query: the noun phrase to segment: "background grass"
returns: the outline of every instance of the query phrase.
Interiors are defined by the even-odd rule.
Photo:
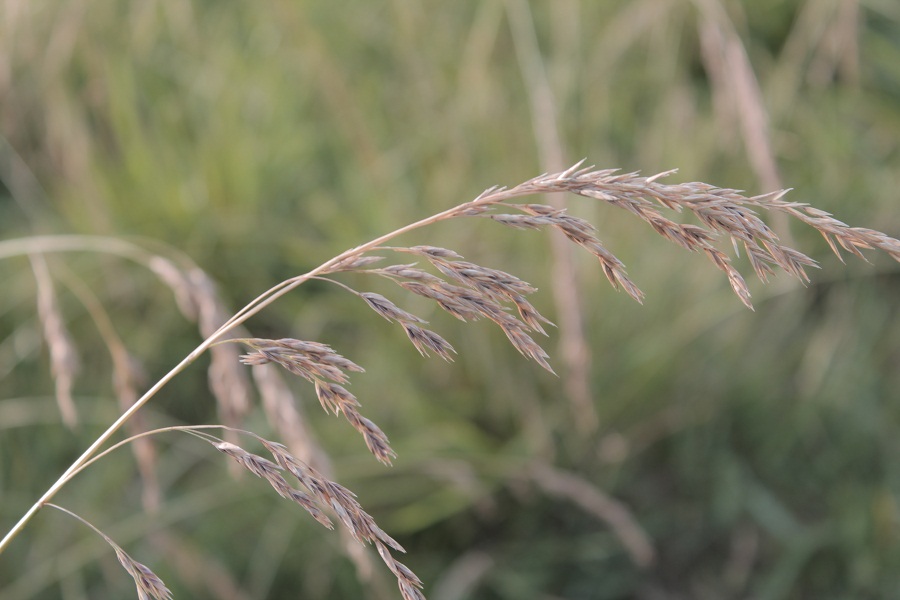
[[[677,167],[673,181],[699,180],[758,193],[771,189],[753,164],[734,104],[716,104],[723,90],[711,73],[704,23],[721,8],[753,65],[769,120],[773,156],[792,200],[814,204],[848,222],[900,235],[900,9],[890,0],[695,2],[677,0],[514,2],[96,2],[7,2],[0,10],[0,236],[74,232],[156,240],[189,256],[216,280],[226,301],[236,308],[275,282],[307,270],[349,247],[475,196],[488,185],[517,183],[546,170],[533,121],[520,37],[510,25],[510,14],[527,15],[553,95],[563,159],[650,173]],[[479,324],[459,326],[410,298],[392,297],[431,320],[460,353],[452,366],[421,359],[402,335],[338,289],[308,284],[249,323],[254,333],[325,341],[368,370],[353,383],[366,413],[388,433],[400,457],[392,470],[379,466],[345,424],[318,413],[311,391],[295,381],[319,440],[332,456],[336,476],[410,553],[405,561],[426,581],[429,598],[755,598],[890,598],[900,587],[900,318],[900,270],[883,256],[841,265],[815,233],[779,222],[775,226],[823,264],[807,288],[781,277],[767,286],[751,282],[757,312],[746,311],[703,257],[682,253],[627,215],[573,198],[571,211],[591,219],[648,296],[643,307],[609,289],[594,261],[578,258],[599,428],[584,433],[557,380],[524,362],[495,329]],[[396,598],[388,572],[359,577],[339,540],[253,480],[231,481],[221,458],[190,439],[168,436],[158,446],[165,501],[158,515],[144,514],[132,457],[125,452],[84,473],[58,497],[155,570],[180,598]],[[116,414],[108,356],[84,308],[62,282],[57,285],[64,316],[81,351],[82,370],[74,391],[85,423],[74,432],[60,426],[35,307],[34,278],[24,258],[0,262],[0,522],[6,529]],[[132,585],[103,542],[63,515],[44,510],[0,560],[2,598],[122,598]],[[108,309],[120,334],[152,382],[197,344],[196,328],[180,318],[169,291],[135,265],[102,255],[51,256],[51,272],[86,282]],[[538,306],[554,319],[548,240],[539,233],[507,231],[491,223],[457,221],[403,240],[452,247],[477,262],[515,273],[540,287]],[[526,475],[534,463],[553,463],[624,502],[652,538],[658,557],[648,569],[637,568],[607,525],[569,501],[544,494]],[[202,364],[182,376],[145,410],[149,424],[217,421]],[[248,427],[264,435],[268,427],[255,409]],[[364,279],[350,283],[389,293]]]

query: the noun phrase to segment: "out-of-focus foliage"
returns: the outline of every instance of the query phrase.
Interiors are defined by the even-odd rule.
[[[531,108],[536,92],[526,82],[528,40],[510,26],[510,14],[528,16],[552,92],[564,160],[649,172],[680,168],[673,180],[698,180],[762,193],[772,184],[755,166],[739,95],[714,76],[716,32],[734,33],[756,74],[781,184],[795,188],[790,199],[813,204],[852,224],[900,235],[900,8],[892,0],[524,2],[336,2],[10,1],[0,8],[0,238],[69,232],[119,236],[187,255],[219,283],[221,295],[236,308],[283,279],[303,272],[347,248],[475,196],[490,184],[514,184],[546,170]],[[338,478],[410,553],[404,560],[425,580],[429,598],[758,598],[893,598],[900,581],[900,268],[882,256],[841,265],[818,236],[783,221],[774,226],[823,265],[806,288],[784,277],[752,287],[757,311],[747,312],[704,258],[679,251],[630,216],[573,197],[570,210],[591,219],[648,296],[643,307],[610,289],[593,261],[577,256],[599,427],[586,432],[557,380],[515,354],[500,332],[482,323],[462,325],[380,283],[351,277],[347,283],[385,294],[427,318],[460,352],[451,366],[421,359],[402,334],[337,287],[305,285],[249,323],[254,334],[321,340],[368,369],[353,382],[364,411],[388,433],[400,456],[392,470],[378,465],[346,424],[321,414],[310,389],[293,382]],[[345,554],[340,539],[248,477],[235,480],[205,445],[170,434],[157,440],[164,500],[157,514],[145,513],[133,457],[121,451],[79,475],[56,500],[94,522],[184,598],[395,598],[397,591],[379,563],[360,575]],[[73,432],[60,425],[36,310],[34,276],[25,257],[0,261],[0,525],[6,530],[117,413],[107,351],[71,281],[84,283],[107,309],[120,335],[152,383],[200,341],[195,327],[181,319],[169,291],[138,265],[100,254],[73,253],[48,256],[65,320],[80,349],[82,368],[74,389],[83,424]],[[8,600],[128,597],[132,585],[102,541],[63,514],[44,510],[0,559],[0,596]],[[475,220],[447,223],[402,241],[454,247],[468,258],[515,273],[540,287],[538,304],[553,317],[548,239]],[[554,464],[621,501],[651,537],[657,554],[652,566],[637,568],[607,524],[572,501],[547,494],[529,475],[535,464]],[[146,407],[147,425],[218,421],[200,362]],[[247,426],[264,435],[270,430],[256,409]],[[553,332],[547,345],[565,379]]]

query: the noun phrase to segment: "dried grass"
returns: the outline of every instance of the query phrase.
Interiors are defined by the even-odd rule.
[[[80,279],[66,270],[61,270],[61,279],[88,312],[110,356],[112,371],[113,387],[120,410],[124,411],[136,402],[139,396],[138,388],[146,384],[146,375],[140,361],[128,351],[127,347],[119,335],[111,317],[93,291]],[[162,495],[156,471],[157,459],[155,447],[151,439],[137,439],[131,446],[142,482],[142,503],[144,510],[151,514],[157,512],[161,503]],[[146,419],[141,415],[137,415],[126,426],[126,431],[132,436],[146,430]]]
[[[545,326],[552,325],[527,298],[536,288],[508,272],[471,262],[453,250],[434,246],[392,246],[387,243],[407,232],[445,220],[461,218],[489,219],[508,228],[557,230],[568,241],[593,255],[610,283],[640,303],[643,293],[592,224],[553,205],[513,202],[523,196],[564,193],[575,194],[628,211],[678,247],[703,255],[724,274],[739,300],[752,309],[748,285],[722,246],[742,248],[757,276],[764,282],[778,270],[808,282],[807,268],[818,266],[813,259],[781,242],[775,232],[760,218],[759,210],[785,215],[818,230],[839,257],[842,249],[863,258],[862,249],[878,249],[900,263],[900,241],[872,229],[852,227],[813,207],[784,200],[784,191],[752,196],[702,183],[663,184],[660,180],[672,172],[651,176],[581,167],[580,163],[561,172],[542,175],[511,188],[490,188],[473,200],[404,227],[336,256],[308,273],[277,284],[226,320],[211,284],[199,271],[190,276],[158,263],[154,270],[173,287],[185,313],[195,310],[206,339],[135,402],[110,426],[30,509],[0,543],[0,552],[21,530],[31,517],[83,468],[118,446],[163,431],[187,429],[269,484],[277,494],[301,507],[322,525],[333,528],[332,515],[356,542],[373,545],[397,581],[404,600],[423,599],[420,580],[391,554],[404,549],[375,523],[349,490],[337,484],[277,442],[228,426],[175,427],[139,434],[100,453],[101,447],[158,391],[206,351],[214,351],[214,389],[225,418],[239,418],[246,411],[251,394],[247,375],[237,371],[240,362],[259,370],[274,364],[312,384],[324,410],[343,416],[362,437],[373,456],[387,465],[395,455],[384,432],[359,412],[360,401],[348,390],[351,375],[364,369],[324,343],[287,338],[265,339],[241,335],[243,323],[280,297],[311,279],[326,279],[358,297],[379,316],[400,326],[420,353],[452,360],[455,349],[439,334],[424,327],[428,323],[383,294],[357,290],[336,278],[348,272],[372,275],[394,282],[400,290],[426,298],[460,321],[486,320],[497,325],[517,351],[552,373],[547,353],[532,335],[547,333]],[[610,524],[638,564],[648,564],[654,555],[652,545],[622,505],[581,480],[548,467],[535,469],[530,476],[548,493],[567,497]],[[169,598],[168,590],[151,571],[131,558],[106,538],[136,582],[140,598]],[[238,434],[251,436],[271,454],[271,459],[249,452],[236,443]],[[285,396],[283,385],[269,382],[267,394]],[[690,215],[697,224],[680,222],[666,212]],[[222,439],[205,432],[212,427],[221,427],[229,437]],[[412,257],[415,262],[387,261],[383,255]],[[237,343],[250,349],[238,359]]]
[[[64,423],[70,428],[74,428],[78,422],[78,414],[72,395],[72,389],[79,365],[77,349],[68,331],[58,305],[52,279],[44,257],[36,254],[30,257],[37,287],[38,313],[43,330],[44,338],[48,346],[51,363],[51,373],[54,379],[58,406]]]
[[[333,521],[324,513],[329,512],[335,515],[354,539],[361,544],[369,543],[375,546],[382,559],[397,579],[402,597],[406,600],[424,600],[421,590],[422,582],[411,570],[393,557],[391,551],[406,552],[401,546],[377,525],[372,517],[364,511],[352,492],[325,477],[307,464],[293,456],[284,445],[265,439],[250,432],[242,432],[255,438],[274,458],[275,462],[211,435],[203,431],[186,429],[191,433],[213,445],[219,451],[229,456],[242,466],[271,485],[280,496],[296,503],[326,528],[333,529]],[[281,473],[289,473],[302,489],[294,488]]]
[[[590,383],[591,348],[587,342],[583,315],[582,284],[577,275],[572,249],[562,236],[551,236],[550,243],[552,255],[552,291],[559,320],[559,353],[564,367],[562,385],[575,414],[574,423],[582,433],[595,430],[598,424]],[[564,105],[570,98],[567,92],[573,89],[571,82],[578,80],[570,76],[568,85],[551,85],[539,44],[529,3],[523,0],[506,0],[505,5],[519,66],[528,94],[532,126],[539,155],[541,168],[549,172],[561,170],[568,164],[560,130],[556,94],[558,93]],[[556,209],[565,207],[565,194],[547,194],[547,202]],[[571,56],[564,64],[576,64],[575,56]]]
[[[149,568],[145,565],[136,561],[109,537],[92,524],[80,516],[67,509],[51,503],[47,503],[45,505],[55,508],[75,518],[97,533],[113,548],[119,561],[122,566],[134,580],[139,600],[172,600],[171,592],[160,578]]]
[[[538,486],[548,494],[570,500],[587,512],[607,523],[626,549],[635,565],[642,568],[649,567],[656,560],[656,552],[649,537],[625,505],[611,497],[587,481],[573,474],[545,465],[536,464],[530,470],[529,475]]]

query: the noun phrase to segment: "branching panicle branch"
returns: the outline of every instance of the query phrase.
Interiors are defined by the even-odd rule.
[[[113,549],[121,565],[134,580],[139,600],[172,600],[172,594],[161,579],[147,566],[135,560],[109,537],[85,519],[69,510],[54,504],[48,503],[46,505],[61,511],[73,517],[91,529],[103,538]]]

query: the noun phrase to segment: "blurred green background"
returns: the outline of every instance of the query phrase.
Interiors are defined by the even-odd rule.
[[[440,2],[39,1],[7,0],[0,10],[0,239],[69,233],[119,237],[179,262],[188,256],[216,282],[223,301],[234,310],[280,280],[304,272],[346,249],[475,196],[491,184],[511,185],[587,156],[594,165],[653,173],[678,167],[670,182],[701,181],[756,193],[792,186],[791,200],[812,203],[848,222],[900,236],[900,5],[895,0]],[[818,234],[781,219],[772,226],[823,265],[806,287],[782,275],[766,286],[751,280],[756,312],[746,310],[705,258],[678,250],[631,216],[573,196],[570,211],[590,219],[647,295],[643,307],[611,289],[594,261],[574,253],[589,359],[590,410],[572,403],[556,330],[546,343],[560,379],[516,355],[500,331],[485,322],[463,325],[381,282],[345,275],[343,282],[386,295],[429,320],[460,352],[454,365],[421,358],[402,334],[337,287],[305,285],[248,323],[255,335],[324,341],[368,370],[352,379],[364,413],[385,429],[399,455],[394,468],[381,467],[346,423],[321,413],[309,385],[290,381],[318,443],[329,455],[334,475],[409,552],[403,561],[423,579],[430,599],[707,599],[896,598],[900,584],[900,267],[883,255],[841,264]],[[178,598],[398,598],[392,576],[371,552],[369,568],[349,557],[343,542],[252,477],[234,478],[224,458],[191,437],[168,434],[156,440],[162,506],[148,511],[132,454],[118,451],[74,480],[56,500],[90,520],[163,578]],[[109,355],[83,298],[90,290],[144,373],[143,390],[200,342],[196,326],[182,317],[169,289],[143,266],[105,253],[74,252],[47,255],[62,316],[79,350],[81,369],[73,390],[82,424],[72,431],[61,424],[36,307],[35,275],[24,255],[0,260],[0,523],[4,532],[118,413]],[[0,597],[77,600],[134,597],[133,585],[102,540],[63,514],[44,509],[0,558]],[[491,222],[457,220],[402,239],[454,248],[475,262],[514,273],[540,287],[535,303],[560,323],[551,274],[558,266],[546,234],[505,229]],[[219,421],[202,359],[142,410],[146,426]],[[255,400],[246,427],[276,438]],[[654,553],[637,561],[625,544],[644,532]]]

